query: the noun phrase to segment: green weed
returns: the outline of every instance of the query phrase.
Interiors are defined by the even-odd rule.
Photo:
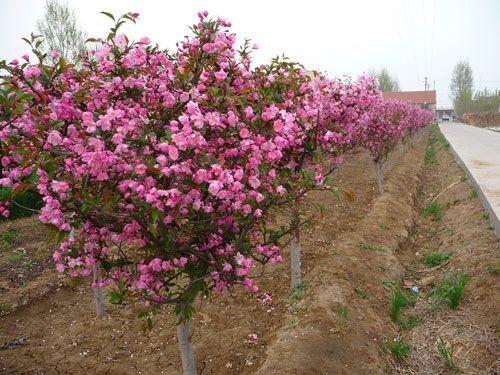
[[[465,287],[469,281],[469,277],[467,275],[459,273],[454,274],[448,273],[442,280],[431,293],[434,295],[434,303],[446,302],[449,307],[453,309],[457,309],[460,304],[464,291]]]
[[[437,228],[430,228],[426,230],[426,236],[429,238],[436,236],[438,232]]]
[[[364,289],[359,287],[355,287],[354,290],[361,298],[366,299],[368,298],[368,294],[367,293]]]
[[[0,315],[6,314],[10,312],[11,308],[11,305],[7,303],[4,303],[0,304]]]
[[[434,202],[429,204],[424,208],[422,212],[422,216],[425,218],[432,216],[434,221],[440,221],[443,217],[441,210],[441,206],[438,202]]]
[[[12,245],[18,236],[18,232],[13,230],[9,230],[0,234],[0,242],[6,245]]]
[[[394,285],[391,281],[386,279],[382,279],[382,281],[381,281],[383,285],[385,285],[391,287]]]
[[[407,318],[406,318],[405,322],[401,323],[401,327],[404,329],[410,329],[414,328],[420,324],[420,319],[417,315],[412,313],[413,314],[408,314]]]
[[[292,289],[288,296],[287,295],[287,300],[294,303],[300,301],[303,297],[303,295],[306,289],[307,289],[307,285],[303,283],[300,283]]]
[[[26,258],[26,252],[24,248],[21,248],[17,249],[11,259],[12,261],[17,263],[21,263],[25,262]]]
[[[497,265],[487,265],[485,268],[486,271],[490,274],[494,276],[500,276],[500,264],[495,264]]]
[[[411,306],[415,304],[415,297],[409,294],[404,292],[401,288],[395,287],[391,295],[390,310],[390,315],[391,319],[395,322],[399,322],[400,320],[403,307],[407,307]]]
[[[477,191],[474,190],[472,191],[468,194],[468,197],[470,201],[478,197]]]
[[[380,246],[368,243],[367,243],[360,242],[356,245],[362,249],[369,250],[374,250],[380,252],[386,253],[387,251],[388,250]]]
[[[407,356],[411,350],[411,346],[407,343],[400,339],[396,340],[398,341],[393,342],[389,342],[385,344],[387,348],[397,359],[401,359]]]
[[[449,345],[448,345],[446,341],[441,337],[439,337],[437,342],[438,346],[438,352],[443,360],[443,361],[448,368],[452,370],[457,371],[458,367],[455,362],[454,357],[455,352],[454,354],[455,349],[453,340]]]
[[[446,261],[450,258],[451,253],[441,253],[433,251],[434,252],[427,253],[424,257],[424,263],[427,268],[430,268],[435,267]]]
[[[339,304],[339,317],[337,327],[340,332],[343,332],[345,329],[347,325],[348,317],[348,310],[347,306],[344,306]]]

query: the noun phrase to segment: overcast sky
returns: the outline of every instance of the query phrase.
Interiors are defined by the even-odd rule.
[[[110,11],[116,15],[131,11],[140,13],[140,23],[125,29],[127,34],[137,39],[146,35],[163,47],[172,48],[176,42],[189,33],[188,26],[196,22],[196,11],[208,10],[212,16],[220,16],[230,20],[240,40],[249,38],[261,47],[254,56],[255,61],[260,63],[282,53],[312,69],[323,71],[332,77],[345,75],[356,76],[373,68],[385,66],[398,77],[403,90],[424,90],[424,77],[437,89],[438,106],[450,105],[449,88],[451,72],[455,63],[461,59],[468,59],[473,69],[476,89],[500,89],[500,0],[338,0],[279,1],[193,0],[170,1],[138,0],[68,0],[82,29],[90,36],[103,36],[110,24],[100,11]],[[27,52],[26,44],[19,39],[36,30],[36,23],[43,15],[44,0],[0,0],[0,59],[14,59]]]

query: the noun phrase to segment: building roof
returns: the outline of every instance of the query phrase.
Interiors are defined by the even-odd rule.
[[[394,99],[417,104],[425,103],[430,104],[436,104],[436,91],[412,91],[390,92],[384,92],[382,96],[386,99]]]

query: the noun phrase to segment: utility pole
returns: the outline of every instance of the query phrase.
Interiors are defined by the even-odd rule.
[[[427,77],[425,77],[425,84],[424,82],[425,87],[425,91],[427,91]]]
[[[435,91],[435,79],[433,82],[433,91]]]

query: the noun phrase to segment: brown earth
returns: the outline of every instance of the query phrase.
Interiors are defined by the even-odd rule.
[[[500,243],[489,223],[488,218],[474,189],[467,180],[465,174],[455,162],[445,139],[437,131],[433,134],[435,157],[428,160],[417,207],[421,211],[431,202],[439,203],[442,218],[418,218],[415,230],[401,252],[400,259],[406,266],[405,279],[420,287],[420,295],[415,306],[406,312],[417,316],[422,323],[411,330],[401,332],[401,337],[413,347],[408,359],[394,365],[397,374],[440,374],[444,373],[483,374],[500,374],[498,343],[498,330],[500,322],[500,294],[498,290],[498,277],[500,273]],[[467,274],[470,280],[466,287],[463,300],[457,310],[452,310],[445,306],[438,306],[424,295],[449,272]],[[450,254],[450,259],[437,267],[425,268],[423,261],[425,254],[431,251]],[[453,361],[456,368],[447,367],[438,351],[438,338],[443,339],[449,349],[454,346]]]
[[[198,313],[193,320],[193,338],[199,374],[386,374],[400,369],[384,346],[385,341],[393,339],[398,333],[398,326],[391,322],[388,313],[390,290],[388,281],[395,283],[406,274],[402,262],[407,264],[413,236],[412,228],[419,219],[414,207],[423,172],[426,139],[422,139],[406,153],[394,152],[391,171],[387,170],[386,193],[377,198],[374,190],[374,167],[367,154],[359,150],[346,157],[336,180],[337,185],[352,196],[353,200],[335,200],[330,193],[314,192],[308,199],[310,203],[321,203],[324,207],[324,214],[304,231],[302,238],[304,290],[289,293],[288,258],[281,265],[266,269],[265,275],[257,280],[261,289],[274,297],[270,303],[256,302],[254,296],[241,292],[202,302],[197,306]],[[11,244],[1,244],[0,270],[13,270],[0,273],[0,300],[4,316],[0,320],[0,373],[11,374],[180,374],[180,366],[173,318],[167,312],[156,317],[152,332],[146,331],[143,322],[136,318],[138,309],[133,306],[106,305],[106,317],[102,322],[95,318],[92,293],[88,281],[79,286],[71,285],[47,266],[31,269],[14,257],[18,247],[25,247],[26,257],[45,265],[50,257],[50,246],[41,242],[46,230],[30,218],[0,225],[0,237],[12,225],[21,233]],[[492,284],[474,280],[475,274],[470,284],[480,283],[475,289],[491,294]],[[482,267],[494,261],[483,257],[472,260]],[[248,335],[255,333],[260,338],[252,341]],[[39,244],[31,252],[31,242]]]

